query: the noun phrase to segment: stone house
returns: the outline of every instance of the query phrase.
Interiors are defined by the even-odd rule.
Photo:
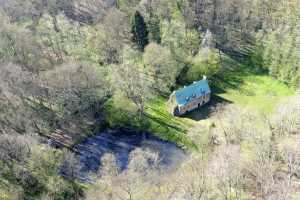
[[[186,114],[186,113],[199,108],[210,101],[211,94],[211,90],[209,86],[207,78],[204,75],[203,79],[183,88],[173,92],[170,96],[168,103],[169,103],[169,111],[172,115],[176,116],[180,116]]]

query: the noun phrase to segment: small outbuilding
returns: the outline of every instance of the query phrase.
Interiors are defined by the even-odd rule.
[[[186,113],[199,108],[210,101],[211,94],[211,90],[209,86],[207,78],[204,76],[202,80],[195,82],[194,83],[179,90],[173,92],[170,97],[169,102],[169,110],[172,115],[176,116],[180,116],[186,114]]]

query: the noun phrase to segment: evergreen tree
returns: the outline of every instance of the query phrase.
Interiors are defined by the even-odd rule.
[[[140,50],[143,51],[145,47],[149,42],[148,35],[148,31],[147,26],[142,15],[137,11],[136,12],[133,18],[132,23],[132,29],[133,39],[132,37],[133,42],[135,42]]]
[[[149,37],[150,41],[155,42],[159,44],[161,43],[161,35],[160,24],[160,20],[158,16],[154,14],[150,16],[149,27]]]

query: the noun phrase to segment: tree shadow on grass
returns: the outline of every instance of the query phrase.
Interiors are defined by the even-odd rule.
[[[230,57],[225,57],[224,56],[222,65],[224,69],[221,73],[217,74],[213,77],[212,76],[211,84],[212,86],[221,88],[225,90],[228,89],[232,89],[237,90],[243,93],[245,88],[241,88],[245,82],[245,77],[250,77],[254,75],[267,75],[268,71],[264,70],[264,69],[253,66],[253,63],[249,62],[249,60],[245,59],[241,60],[233,58],[229,56]],[[245,92],[247,96],[248,91],[245,91]],[[256,83],[259,80],[255,79]]]
[[[216,95],[212,95],[212,97],[209,103],[206,104],[200,108],[190,112],[183,116],[184,118],[188,118],[197,121],[208,119],[215,111],[215,107],[220,104],[229,104],[234,103],[231,101],[223,98],[223,97]]]
[[[185,132],[186,130],[177,125],[169,123],[162,119],[146,113],[145,116],[149,119],[150,119],[160,125],[169,129],[171,129],[175,130],[179,132]],[[173,121],[171,122],[173,123]]]
[[[216,76],[212,81],[212,88],[213,88],[215,93],[218,94],[223,93],[227,90],[225,89],[233,89],[238,90],[244,82],[243,77],[235,74],[229,74],[229,73],[224,76]]]
[[[164,120],[170,122],[175,125],[178,126],[183,126],[185,125],[181,122],[175,119],[174,116],[169,113],[164,112],[156,108],[152,107],[147,107],[156,113],[160,116],[163,117],[159,120]]]

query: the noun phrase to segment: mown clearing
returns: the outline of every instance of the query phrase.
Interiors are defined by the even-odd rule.
[[[230,88],[223,93],[218,94],[225,99],[239,105],[255,109],[261,113],[270,114],[276,107],[278,105],[282,102],[288,97],[293,95],[294,91],[287,86],[280,82],[275,80],[269,76],[265,75],[248,75],[242,78],[242,83],[236,89]]]
[[[230,80],[236,80],[239,82],[232,83],[235,87],[212,88],[215,93],[210,103],[199,110],[194,111],[181,118],[172,116],[167,112],[166,103],[167,99],[160,98],[157,100],[152,102],[147,110],[148,116],[152,116],[148,120],[151,125],[149,130],[153,132],[160,133],[159,135],[165,138],[177,141],[179,139],[188,138],[184,141],[190,141],[189,136],[186,135],[186,131],[198,125],[208,128],[216,120],[212,117],[214,114],[214,108],[219,104],[235,104],[261,114],[264,115],[269,115],[273,113],[280,104],[285,102],[288,98],[294,94],[293,90],[284,84],[266,75],[257,75],[248,73],[247,75],[232,75],[236,78]]]
[[[200,110],[196,110],[182,117],[173,117],[168,111],[167,105],[168,97],[155,97],[146,105],[145,116],[141,119],[135,115],[134,105],[128,101],[124,101],[120,102],[119,99],[125,99],[117,96],[107,104],[106,108],[107,118],[110,126],[132,126],[139,130],[154,133],[160,137],[186,147],[194,149],[198,148],[195,143],[188,134],[189,130],[197,126],[201,126],[208,131],[211,124],[215,123],[214,114],[214,108],[220,104],[227,105],[237,105],[262,115],[269,115],[276,110],[276,107],[285,102],[288,98],[294,94],[294,91],[282,82],[276,80],[265,73],[255,71],[248,66],[226,57],[223,64],[227,68],[226,72],[209,80],[212,89],[213,95],[210,103],[204,106]]]

